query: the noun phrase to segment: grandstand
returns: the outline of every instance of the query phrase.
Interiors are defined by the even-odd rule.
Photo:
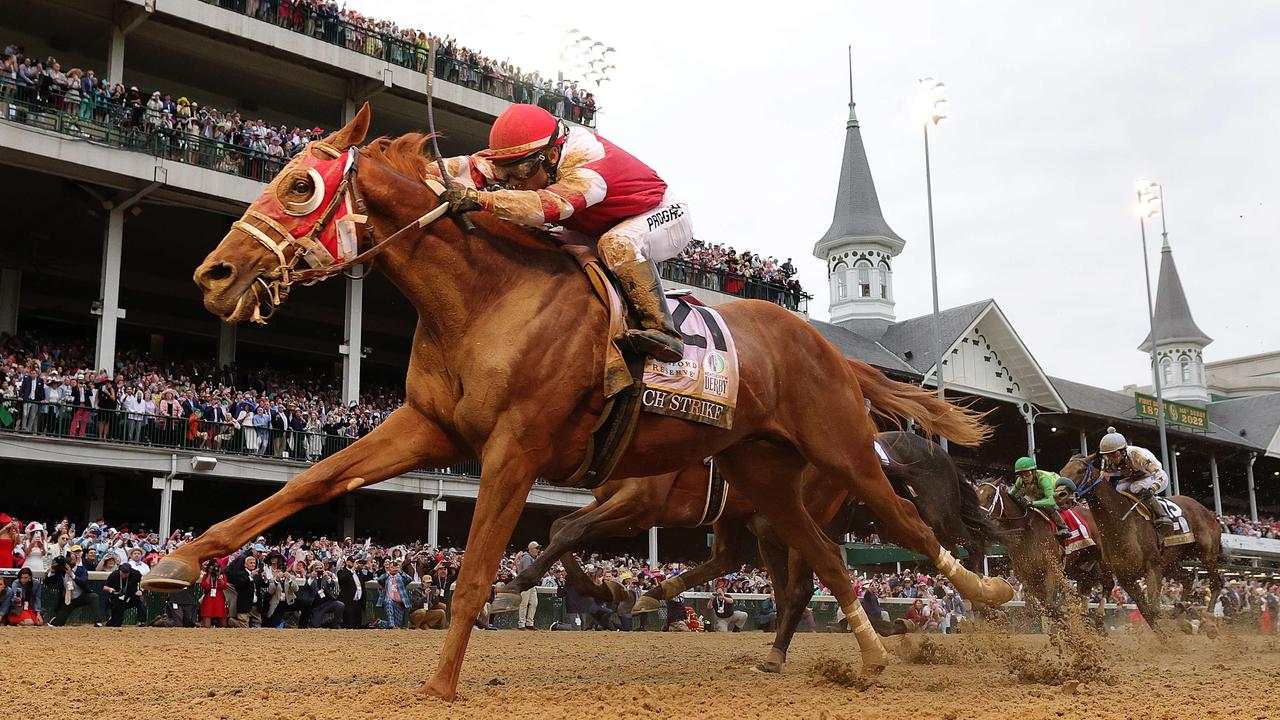
[[[83,342],[87,369],[117,372],[116,357],[145,357],[151,363],[278,372],[313,379],[332,404],[350,405],[380,388],[393,395],[401,388],[416,316],[406,301],[380,276],[340,278],[299,292],[266,327],[224,325],[204,311],[189,275],[282,162],[295,135],[341,126],[364,101],[373,107],[374,135],[424,130],[426,82],[419,45],[389,35],[370,45],[337,20],[248,16],[245,3],[187,0],[10,0],[0,21],[1,42],[40,62],[55,57],[62,71],[95,69],[98,80],[137,89],[144,108],[71,109],[11,80],[0,85],[0,177],[11,192],[10,231],[0,245],[0,332],[38,338],[56,353]],[[59,423],[52,432],[21,432],[18,419],[0,437],[0,467],[7,477],[24,479],[24,493],[7,493],[8,511],[40,516],[51,503],[82,497],[85,517],[124,517],[161,529],[203,527],[262,498],[306,465],[307,457],[249,453],[233,441],[215,448],[181,437],[159,442],[130,442],[126,432],[79,438]],[[979,450],[951,449],[959,462],[974,473],[994,473],[1028,450],[1056,460],[1095,441],[1107,424],[1117,424],[1139,444],[1158,447],[1154,426],[1135,414],[1133,397],[1045,375],[993,300],[942,311],[951,364],[949,392],[989,414],[998,431],[991,445]],[[835,223],[820,244],[832,281],[833,323],[813,324],[844,352],[907,382],[933,383],[933,318],[893,319],[891,261],[904,245],[880,216],[860,128],[851,115]],[[1220,511],[1255,515],[1280,508],[1280,446],[1269,399],[1219,403],[1204,430],[1178,428],[1171,432],[1181,489]],[[292,527],[349,536],[464,538],[477,487],[473,465],[446,470],[426,468],[299,514]],[[489,124],[511,101],[555,98],[526,81],[469,75],[470,61],[453,56],[435,86],[435,115],[443,152],[455,155],[484,147]],[[689,287],[708,304],[755,296],[806,314],[808,296],[784,274],[735,275],[695,260],[679,260],[663,269],[668,285]],[[545,539],[552,519],[590,499],[585,491],[538,485],[515,537]],[[155,91],[218,113],[196,128],[153,123],[147,104]],[[705,552],[704,531],[665,530],[616,547],[636,555],[678,545],[686,558]],[[281,137],[280,149],[236,143],[259,128]],[[580,102],[552,103],[569,121],[593,121]],[[874,207],[873,219],[841,212]]]

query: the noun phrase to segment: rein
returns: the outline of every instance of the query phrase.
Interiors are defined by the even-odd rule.
[[[1086,470],[1081,482],[1077,489],[1076,494],[1077,500],[1083,499],[1103,480],[1103,476],[1096,469],[1092,461],[1086,462]]]
[[[989,516],[998,520],[1009,520],[1013,521],[1026,519],[1030,511],[1024,510],[1022,514],[1018,516],[1010,516],[1005,514],[1004,493],[1001,486],[994,482],[987,481],[978,484],[977,487],[988,486],[992,488],[994,492],[990,507],[982,508]]]

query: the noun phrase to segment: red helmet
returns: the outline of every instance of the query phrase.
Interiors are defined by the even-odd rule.
[[[530,154],[562,144],[564,140],[563,126],[552,114],[539,106],[528,104],[512,104],[497,118],[490,131],[489,148],[480,154],[490,160],[500,164],[520,159]]]

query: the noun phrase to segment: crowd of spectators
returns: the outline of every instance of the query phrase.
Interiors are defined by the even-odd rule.
[[[152,360],[148,354],[131,350],[118,353],[113,379],[102,368],[94,369],[89,345],[81,339],[53,343],[28,333],[12,336],[0,334],[0,427],[26,432],[112,440],[138,444],[190,447],[315,461],[330,454],[374,430],[403,400],[403,390],[383,387],[368,388],[358,402],[342,404],[336,380],[322,371],[288,372],[268,368],[249,369],[203,361]]]
[[[767,258],[749,251],[737,252],[734,248],[721,244],[711,244],[695,239],[677,257],[665,262],[662,269],[664,278],[734,295],[771,301],[793,310],[801,309],[801,302],[812,297],[804,292],[796,276],[797,272],[789,257],[784,263],[771,256]]]
[[[1224,515],[1219,518],[1230,534],[1269,539],[1280,539],[1280,519],[1272,517],[1261,517],[1258,521],[1251,520],[1248,516],[1236,515]]]
[[[426,73],[433,44],[437,48],[435,74],[442,79],[513,102],[538,104],[559,117],[587,125],[593,125],[596,108],[594,94],[579,86],[579,81],[545,78],[537,71],[526,72],[506,59],[498,60],[461,44],[447,35],[442,37],[417,29],[401,27],[393,20],[374,18],[332,0],[204,0],[210,3],[360,53],[384,59],[392,64]]]
[[[23,521],[0,512],[0,568],[22,568],[19,577],[0,578],[0,624],[64,624],[76,608],[88,606],[100,625],[119,626],[131,607],[138,625],[361,628],[442,627],[465,550],[457,547],[430,547],[420,541],[383,546],[373,540],[260,536],[231,555],[207,562],[197,586],[166,598],[164,614],[148,617],[139,582],[162,557],[194,539],[194,528],[162,537],[140,525],[115,527],[100,517],[81,530],[66,516],[55,522]],[[772,629],[778,609],[765,571],[748,565],[711,583],[687,589],[711,594],[701,605],[681,596],[666,603],[665,622],[631,614],[631,607],[641,593],[694,567],[691,563],[671,562],[654,567],[634,556],[585,553],[579,556],[584,569],[595,581],[612,580],[626,589],[626,599],[616,604],[584,596],[566,581],[565,567],[557,560],[543,577],[541,586],[564,598],[563,613],[552,629],[587,630],[742,630],[748,614],[734,605],[743,594],[769,597],[755,608],[757,626]],[[944,577],[913,571],[865,574],[850,569],[850,581],[872,620],[890,621],[880,602],[889,598],[912,601],[898,621],[909,631],[946,633],[956,630],[973,612]],[[1275,633],[1280,612],[1280,586],[1256,579],[1232,579],[1216,598],[1204,579],[1197,581],[1190,605],[1181,604],[1182,588],[1175,580],[1164,581],[1161,604],[1189,611],[1196,618],[1258,623],[1263,633]],[[496,592],[539,555],[537,542],[503,557],[493,586]],[[537,594],[532,592],[532,608],[522,607],[517,627],[532,628]],[[43,607],[42,586],[61,588],[51,608]],[[100,594],[88,583],[90,571],[107,573]],[[487,606],[474,621],[479,628],[494,630]],[[1119,605],[1131,601],[1118,587],[1107,599]],[[1021,582],[1011,576],[1016,600],[1023,599]],[[817,631],[811,611],[801,621]],[[830,595],[829,590],[817,583],[814,596]],[[366,590],[366,583],[377,583],[376,598]]]

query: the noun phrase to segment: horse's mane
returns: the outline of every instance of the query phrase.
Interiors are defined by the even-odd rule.
[[[405,176],[420,180],[438,176],[432,168],[436,161],[432,139],[439,136],[426,133],[411,132],[395,137],[382,136],[365,145],[361,153],[366,158],[383,163]],[[501,221],[503,225],[508,226],[508,231],[495,233],[517,244],[534,249],[559,251],[562,245],[545,232]],[[491,231],[497,230],[497,226],[490,226]]]
[[[433,135],[425,133],[412,132],[396,137],[381,136],[364,146],[362,154],[367,157],[384,163],[406,176],[421,179],[427,177],[429,167],[436,161],[431,142]]]

